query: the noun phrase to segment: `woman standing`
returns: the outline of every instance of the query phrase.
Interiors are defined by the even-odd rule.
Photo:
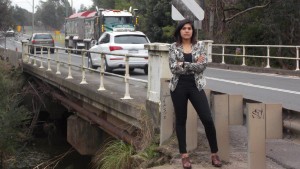
[[[215,128],[206,96],[203,88],[206,84],[206,80],[203,76],[203,72],[206,68],[207,64],[207,58],[204,50],[204,46],[199,42],[196,41],[195,30],[192,21],[186,19],[179,23],[174,33],[175,40],[177,41],[170,45],[169,54],[169,65],[173,76],[172,77],[169,86],[175,112],[176,120],[176,132],[179,145],[179,151],[181,155],[183,168],[188,169],[192,168],[190,160],[186,148],[186,130],[187,108],[188,99],[190,100],[204,126],[211,152],[212,165],[216,167],[221,167],[222,164],[217,154],[218,150]]]

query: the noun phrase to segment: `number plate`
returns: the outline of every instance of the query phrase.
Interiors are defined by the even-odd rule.
[[[132,54],[133,53],[138,53],[138,50],[129,50],[128,52]]]

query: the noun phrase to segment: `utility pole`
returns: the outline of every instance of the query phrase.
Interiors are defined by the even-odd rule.
[[[33,4],[32,7],[32,35],[34,32],[34,0],[31,1],[33,1],[32,4]]]

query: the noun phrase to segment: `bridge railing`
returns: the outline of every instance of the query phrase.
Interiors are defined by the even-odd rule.
[[[271,68],[270,61],[271,59],[280,60],[290,60],[295,63],[295,71],[299,71],[299,52],[300,46],[275,45],[252,45],[230,44],[212,44],[212,56],[221,56],[221,64],[225,64],[226,57],[230,58],[228,57],[234,58],[234,62],[239,62],[235,60],[237,59],[241,59],[242,61],[241,65],[245,67],[247,63],[246,58],[262,58],[262,60],[261,64],[265,65],[265,68]],[[277,53],[284,53],[285,56],[273,56],[276,55],[280,55]],[[274,50],[277,49],[276,51]],[[289,50],[288,52],[286,51]]]
[[[43,64],[44,60],[46,60],[47,66],[47,71],[52,71],[51,66],[51,62],[56,64],[56,74],[61,74],[60,69],[61,64],[67,65],[68,69],[68,75],[65,79],[73,79],[72,72],[72,68],[78,68],[81,70],[82,78],[80,84],[87,84],[86,77],[86,70],[96,72],[100,74],[98,91],[106,90],[104,86],[104,75],[108,75],[123,78],[125,83],[125,93],[123,99],[132,99],[130,95],[129,88],[129,84],[130,80],[143,83],[148,84],[148,81],[146,80],[130,77],[129,65],[129,61],[130,57],[135,57],[142,58],[146,57],[145,55],[129,54],[115,54],[104,52],[99,52],[91,51],[80,49],[81,50],[67,48],[32,45],[28,44],[27,41],[22,41],[23,43],[22,47],[23,47],[22,53],[23,55],[23,62],[25,59],[29,65],[33,62],[33,66],[38,66],[36,62],[40,62],[40,68],[45,68]],[[125,66],[125,76],[109,72],[105,72],[104,67],[105,54],[120,56],[124,56]],[[89,68],[86,64],[85,58],[87,58],[87,53],[93,53],[98,54],[101,59],[100,67],[100,71],[95,69]],[[81,64],[76,64],[71,61],[73,56],[71,53],[77,52],[81,52]],[[37,55],[37,48],[42,49],[47,49],[47,57],[44,53],[41,49],[40,55]],[[55,58],[51,57],[50,53],[54,48]],[[60,55],[67,55],[67,61],[64,61]],[[30,52],[29,48],[33,48],[33,54]]]

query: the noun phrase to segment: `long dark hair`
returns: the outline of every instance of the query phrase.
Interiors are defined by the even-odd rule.
[[[185,24],[190,24],[192,28],[192,33],[191,42],[192,44],[196,44],[197,42],[196,37],[195,30],[194,26],[193,21],[192,21],[188,19],[183,19],[185,20],[180,21],[177,26],[174,33],[174,37],[176,42],[176,45],[180,45],[182,42],[182,38],[180,34],[181,29],[183,28]]]

